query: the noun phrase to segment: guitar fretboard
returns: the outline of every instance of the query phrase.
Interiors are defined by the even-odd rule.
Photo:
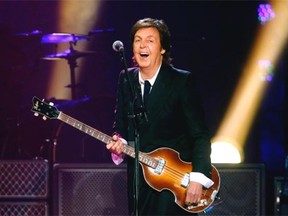
[[[70,116],[62,112],[59,112],[58,119],[83,132],[89,135],[106,144],[110,143],[112,139],[112,137],[107,135],[100,131],[90,126],[85,124]],[[139,161],[146,165],[155,169],[157,166],[159,161],[156,159],[142,152],[139,152]],[[124,145],[124,149],[123,150],[124,154],[125,154],[133,158],[135,158],[135,149],[132,147],[128,145]]]

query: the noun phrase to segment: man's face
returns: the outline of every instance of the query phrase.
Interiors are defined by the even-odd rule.
[[[138,30],[135,34],[133,44],[133,49],[134,57],[136,61],[140,68],[151,69],[157,69],[161,63],[163,58],[162,54],[163,55],[165,51],[161,46],[160,37],[159,33],[157,29],[152,27],[148,27],[146,28],[142,28]]]

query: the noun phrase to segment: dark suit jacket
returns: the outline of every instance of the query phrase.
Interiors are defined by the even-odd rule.
[[[202,173],[210,177],[211,162],[210,160],[211,146],[209,133],[204,120],[204,115],[200,100],[196,89],[195,77],[193,73],[175,68],[163,62],[156,80],[150,93],[147,108],[143,107],[140,86],[138,78],[139,74],[139,68],[129,68],[128,72],[128,76],[124,71],[120,73],[118,84],[117,107],[116,106],[114,130],[120,134],[127,140],[133,140],[135,136],[134,129],[133,114],[146,110],[148,122],[139,120],[137,122],[140,140],[140,151],[145,152],[149,152],[161,147],[169,147],[179,152],[181,159],[188,162],[192,162],[193,166],[193,171]],[[129,169],[133,170],[132,164]],[[130,93],[133,88],[133,94]]]
[[[187,71],[177,69],[163,63],[150,94],[148,104],[146,108],[148,120],[148,122],[141,126],[140,135],[140,151],[149,152],[160,147],[169,147],[179,152],[183,160],[193,162],[193,171],[201,172],[209,177],[210,165],[210,157],[211,149],[210,136],[206,126],[202,107],[197,90],[195,80],[195,76],[191,73]],[[133,122],[131,121],[132,107],[136,110],[142,107],[140,85],[138,81],[139,68],[130,68],[128,73],[132,83],[136,96],[131,95],[129,81],[125,72],[121,72],[118,84],[118,89],[116,113],[116,119],[114,127],[115,131],[119,133],[127,140],[133,140],[134,137]],[[131,98],[137,98],[134,100]]]

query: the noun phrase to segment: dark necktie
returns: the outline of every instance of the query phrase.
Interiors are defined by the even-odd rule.
[[[144,106],[147,107],[147,104],[149,96],[151,85],[149,81],[145,80],[144,85],[144,97],[143,95]]]

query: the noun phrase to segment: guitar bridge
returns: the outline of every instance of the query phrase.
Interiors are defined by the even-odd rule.
[[[165,164],[166,163],[164,159],[160,158],[158,162],[157,166],[154,171],[156,174],[161,174],[164,168]]]
[[[207,200],[205,199],[201,199],[199,203],[196,205],[187,206],[188,211],[189,210],[200,207],[207,206],[208,204]]]

